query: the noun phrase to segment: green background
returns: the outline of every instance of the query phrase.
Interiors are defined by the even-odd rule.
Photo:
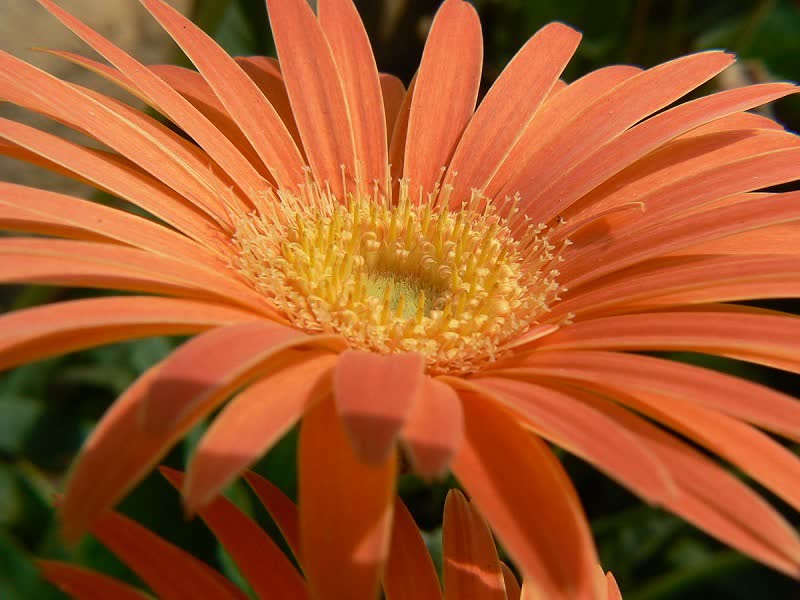
[[[73,548],[60,543],[51,503],[85,437],[112,401],[147,367],[165,356],[181,340],[157,338],[89,351],[41,362],[0,375],[0,599],[46,600],[64,597],[38,578],[32,557],[65,558],[132,581],[137,580],[99,544],[88,538]],[[485,53],[484,92],[524,41],[543,24],[556,19],[582,30],[584,39],[566,74],[568,81],[606,64],[629,63],[647,67],[691,51],[713,48],[733,49],[746,63],[741,75],[751,82],[800,79],[800,3],[788,0],[695,2],[689,1],[475,0],[484,28]],[[604,568],[613,570],[627,600],[692,599],[800,599],[797,583],[729,550],[681,520],[645,504],[578,459],[560,453],[590,516]],[[428,0],[397,0],[401,16],[386,26],[387,2],[357,1],[375,47],[379,68],[409,81],[419,63],[426,26],[439,2]],[[120,509],[238,580],[234,567],[202,524],[184,521],[175,492],[157,475],[151,476],[124,501]],[[274,54],[263,0],[206,0],[197,3],[193,18],[233,55]],[[440,552],[440,526],[444,498],[452,480],[431,487],[404,475],[399,489],[425,533],[435,558]],[[292,496],[296,495],[295,459],[296,435],[293,431],[255,467]],[[737,362],[695,355],[674,357],[726,371],[798,394],[798,378]],[[33,287],[1,290],[2,309],[20,308],[45,302],[92,295],[84,291]],[[800,129],[800,99],[789,98],[771,107],[770,114],[792,130]],[[229,493],[239,505],[271,529],[269,518],[239,483]],[[202,431],[197,430],[172,451],[165,463],[180,469]],[[765,491],[765,496],[797,526],[799,516]],[[795,303],[775,301],[768,306],[797,312]]]

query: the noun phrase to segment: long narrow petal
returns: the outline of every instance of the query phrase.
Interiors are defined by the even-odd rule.
[[[407,354],[383,356],[369,352],[347,350],[341,354],[334,375],[334,392],[337,409],[356,453],[363,461],[378,464],[386,461],[422,389],[424,378],[424,358],[418,354]]]
[[[403,176],[404,168],[409,119],[413,98],[414,89],[416,84],[416,76],[411,82],[403,100],[399,108],[391,134],[389,146],[389,161],[392,181],[396,191],[399,187],[399,179]],[[397,197],[395,192],[393,197]]]
[[[6,182],[0,182],[0,229],[92,241],[114,241],[159,254],[202,265],[212,265],[219,262],[216,256],[195,242],[169,229],[134,214],[70,196]]]
[[[593,71],[575,81],[549,97],[537,112],[512,149],[485,189],[486,196],[501,199],[500,190],[514,186],[514,180],[522,176],[526,169],[530,169],[529,162],[543,143],[557,135],[561,129],[566,126],[574,116],[584,110],[617,86],[642,72],[640,68],[624,65],[615,65]]]
[[[119,600],[148,600],[149,596],[143,591],[116,580],[108,576],[85,568],[54,560],[40,560],[36,562],[41,572],[42,577],[75,600],[107,600],[111,598]]]
[[[362,167],[365,184],[377,180],[382,185],[386,180],[387,172],[388,148],[383,100],[377,67],[367,34],[352,0],[320,0],[318,4],[319,21],[330,46],[344,89],[344,93],[353,130],[356,157]]]
[[[468,385],[469,388],[511,408],[521,417],[524,424],[530,427],[538,434],[590,462],[652,503],[664,503],[674,492],[674,482],[665,467],[653,453],[634,436],[601,413],[587,408],[568,396],[535,384],[498,377],[481,377]]]
[[[800,193],[786,193],[763,199],[757,202],[743,202],[702,213],[674,219],[653,229],[636,230],[628,234],[606,240],[601,248],[592,245],[593,250],[580,248],[561,269],[560,280],[570,287],[577,287],[581,283],[660,255],[698,243],[768,226],[800,221]]]
[[[412,516],[398,496],[395,501],[393,526],[391,536],[391,544],[383,578],[383,587],[387,600],[442,600],[442,594],[435,567],[421,534]]]
[[[258,598],[282,598],[304,600],[308,596],[303,578],[288,559],[261,526],[244,514],[230,500],[220,497],[199,511],[199,515],[212,531],[219,542],[227,551]],[[185,481],[184,473],[163,467],[159,470],[171,484],[179,490]]]
[[[432,192],[434,184],[440,180],[475,109],[481,74],[483,51],[480,23],[475,8],[462,0],[446,0],[436,14],[426,43],[416,81],[410,112],[403,170],[403,176],[409,178],[414,189],[421,187],[425,193]]]
[[[749,422],[796,440],[800,440],[800,403],[795,398],[761,385],[715,371],[664,359],[628,354],[585,350],[579,351],[553,351],[537,352],[522,360],[512,369],[521,368],[528,374],[578,381],[620,390],[639,390],[681,400]]]
[[[272,361],[279,353],[297,346],[319,346],[331,338],[322,336],[308,336],[293,328],[265,321],[261,321],[214,329],[192,339],[174,352],[161,370],[142,409],[143,425],[146,429],[167,431],[200,406],[210,403],[217,403],[235,390],[260,375],[265,375],[281,365],[280,361]]]
[[[519,166],[518,175],[509,181],[500,191],[499,197],[519,193],[523,199],[522,207],[537,223],[540,219],[538,206],[535,201],[539,191],[547,182],[567,169],[570,164],[584,157],[638,121],[681,97],[722,70],[732,62],[732,56],[718,52],[708,52],[683,57],[653,68],[628,79],[598,98],[582,111],[573,114],[558,131],[558,135],[550,137],[536,145],[535,151],[529,152],[525,162]],[[535,176],[530,176],[524,169],[536,164]]]
[[[656,149],[663,144],[697,127],[728,115],[747,110],[796,92],[797,88],[793,84],[775,83],[729,90],[688,102],[658,114],[618,136],[589,157],[560,175],[537,194],[546,207],[542,208],[543,218],[548,219],[548,215],[563,213],[573,202],[639,158]]]
[[[293,113],[278,61],[272,57],[254,56],[247,57],[236,57],[235,60],[261,91],[278,114],[301,152],[303,151],[299,130]]]
[[[577,322],[534,343],[531,348],[558,350],[688,351],[727,356],[794,372],[800,374],[800,317],[705,311],[675,311],[652,314],[634,314],[614,316]]]
[[[590,597],[597,558],[590,532],[576,493],[562,467],[545,445],[521,427],[512,415],[492,401],[465,392],[462,396],[466,429],[465,440],[453,464],[453,470],[479,509],[486,517],[502,543],[526,577],[534,577],[546,592],[546,597],[578,599]]]
[[[608,593],[608,600],[623,600],[621,593],[615,578],[610,571],[606,573],[606,578]]]
[[[396,471],[396,453],[392,453],[383,464],[371,465],[361,462],[354,452],[336,410],[333,397],[319,402],[307,412],[300,429],[299,464],[300,525],[303,563],[312,596],[321,600],[345,598],[356,600],[374,600],[389,547]]]
[[[275,313],[260,295],[230,275],[208,268],[133,248],[103,243],[37,238],[0,238],[0,256],[5,257],[0,263],[0,281],[79,286],[139,291],[196,298],[240,305],[267,314]]]
[[[443,574],[445,598],[451,600],[466,598],[473,600],[507,600],[503,575],[500,562],[492,535],[483,519],[460,492],[456,489],[449,491],[445,505],[443,529]]]
[[[258,315],[227,306],[173,298],[124,296],[83,299],[57,303],[10,312],[0,317],[0,370],[69,352],[137,338],[159,335],[191,335],[215,327],[259,319]]]
[[[101,95],[66,83],[4,52],[0,52],[0,78],[3,99],[53,118],[90,135],[125,156],[162,182],[174,189],[223,224],[227,225],[219,195],[226,189],[219,178],[214,177],[209,165],[205,164],[190,150],[191,144],[140,112]]]
[[[291,550],[298,559],[302,560],[299,554],[300,546],[299,523],[299,515],[296,505],[275,485],[252,471],[248,471],[243,474],[245,480],[277,525]]]
[[[385,123],[387,135],[387,143],[392,133],[406,95],[406,90],[401,80],[394,76],[389,74],[381,73],[379,77],[382,92],[385,115]]]
[[[800,268],[795,257],[763,255],[759,256],[712,256],[678,257],[670,260],[662,259],[641,264],[598,280],[574,292],[565,293],[564,300],[553,307],[551,318],[557,320],[570,313],[583,317],[610,312],[634,312],[656,307],[765,298],[787,298],[800,296]]]
[[[179,548],[169,543],[130,519],[111,512],[106,512],[91,526],[91,532],[132,570],[163,600],[196,600],[202,598],[225,600],[242,600],[244,594],[203,563]]]
[[[267,0],[270,21],[282,69],[283,77],[305,150],[314,174],[320,183],[328,182],[334,193],[343,198],[342,164],[348,177],[355,176],[356,151],[353,128],[348,111],[344,88],[329,44],[313,11],[305,0]]]
[[[411,409],[401,435],[403,441],[415,472],[424,477],[431,478],[440,477],[447,471],[463,440],[464,434],[463,416],[460,399],[451,387],[427,376],[422,385],[419,396]]]
[[[194,512],[217,496],[252,463],[266,453],[275,442],[298,422],[307,407],[331,391],[331,373],[337,357],[326,352],[286,366],[251,385],[228,403],[214,420],[200,441],[189,464],[183,492],[185,506],[189,512]]]
[[[124,164],[121,159],[111,160],[108,155],[64,140],[58,137],[10,120],[0,119],[0,138],[11,142],[26,153],[15,153],[0,146],[0,153],[44,167],[79,179],[139,206],[204,245],[214,247],[219,246],[221,231],[211,220],[193,205],[152,177],[130,164]]]
[[[145,94],[150,98],[159,110],[163,110],[169,118],[189,135],[222,167],[245,194],[251,197],[264,189],[265,182],[253,167],[244,158],[227,138],[222,135],[196,108],[146,67],[116,46],[58,6],[51,0],[38,0],[47,10],[123,73]]]
[[[142,0],[143,4],[180,46],[202,74],[215,93],[275,178],[281,187],[293,187],[304,180],[302,169],[304,165],[302,157],[286,127],[275,110],[263,94],[235,61],[203,31],[180,13],[161,0]]]
[[[636,435],[656,453],[670,471],[678,490],[665,504],[666,508],[726,543],[783,572],[796,577],[800,574],[800,538],[789,523],[761,497],[738,478],[708,458],[701,452],[632,412],[602,396],[572,387],[561,387],[564,392],[609,416]]]
[[[467,126],[450,163],[445,181],[454,185],[454,192],[451,198],[451,206],[457,206],[469,199],[471,189],[483,190],[509,154],[531,121],[575,51],[581,37],[580,33],[560,23],[552,23],[542,28],[529,40],[509,63],[492,86]]]

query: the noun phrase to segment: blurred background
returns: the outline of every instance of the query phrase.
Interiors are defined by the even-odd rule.
[[[181,339],[156,338],[69,355],[0,374],[0,597],[4,600],[50,600],[64,597],[39,580],[32,557],[65,558],[131,581],[137,580],[98,543],[89,538],[72,548],[60,543],[51,503],[86,435],[113,400],[150,365],[165,356]],[[483,23],[485,47],[484,92],[522,44],[543,24],[558,19],[581,30],[585,38],[564,76],[570,81],[602,65],[628,63],[647,67],[692,51],[723,47],[737,53],[741,61],[703,88],[702,93],[764,81],[800,79],[800,2],[796,0],[604,0],[473,0]],[[798,584],[727,549],[679,519],[649,507],[575,457],[560,453],[579,491],[592,524],[604,567],[613,570],[627,600],[708,599],[800,599]],[[356,0],[369,32],[380,69],[409,81],[419,62],[425,36],[439,0]],[[0,47],[69,80],[133,101],[76,67],[31,49],[38,46],[83,52],[82,44],[31,0],[0,0]],[[175,492],[157,474],[149,478],[122,503],[121,510],[238,580],[235,568],[201,523],[184,521]],[[60,3],[145,62],[188,63],[135,0],[64,0]],[[235,55],[274,54],[263,0],[169,0]],[[445,493],[455,480],[428,487],[410,475],[403,477],[399,490],[423,530],[435,559],[440,553],[440,525]],[[674,358],[733,373],[800,396],[800,378],[759,367],[698,355],[683,354]],[[0,157],[0,178],[114,202],[73,181]],[[255,468],[294,497],[296,434],[291,432]],[[13,310],[54,300],[98,295],[92,292],[38,287],[0,289],[0,310]],[[795,132],[800,128],[800,98],[792,97],[766,108],[767,113]],[[274,532],[272,524],[243,486],[235,485],[229,492],[234,501]],[[0,103],[0,115],[63,134],[67,130]],[[195,431],[170,454],[165,464],[181,469],[201,431]],[[797,527],[798,514],[760,489]],[[772,302],[759,304],[798,313],[797,303]]]

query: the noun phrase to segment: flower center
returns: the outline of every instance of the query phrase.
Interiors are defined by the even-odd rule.
[[[438,190],[424,199],[421,192],[414,198],[408,181],[402,181],[389,194],[349,192],[342,201],[310,180],[297,193],[284,190],[272,191],[253,213],[237,218],[238,269],[298,327],[309,332],[340,333],[352,347],[380,353],[419,352],[426,358],[428,373],[466,373],[496,359],[504,343],[526,331],[547,308],[557,291],[554,249],[542,234],[544,226],[520,226],[513,207],[510,216],[501,218],[493,202],[475,193],[471,201],[454,210],[448,207],[449,188]]]

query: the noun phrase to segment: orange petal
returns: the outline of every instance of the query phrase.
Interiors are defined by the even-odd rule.
[[[261,527],[261,526],[244,514],[230,500],[220,497],[199,511],[199,515],[214,534],[220,544],[225,548],[258,598],[287,598],[302,600],[308,597],[303,579],[289,560]],[[174,487],[181,489],[185,479],[182,473],[162,466],[160,472]]]
[[[406,90],[401,80],[394,76],[382,72],[379,76],[384,105],[387,139],[392,133],[404,100],[406,96]]]
[[[18,231],[90,241],[113,241],[147,250],[155,254],[164,255],[205,266],[218,262],[216,256],[195,242],[167,228],[128,212],[104,206],[100,204],[57,193],[0,181],[0,229]]]
[[[555,83],[576,49],[581,36],[577,31],[560,23],[551,23],[538,31],[522,48],[506,67],[492,86],[465,130],[451,161],[445,181],[454,185],[455,189],[450,201],[452,207],[460,206],[461,202],[470,200],[470,189],[483,190],[528,126]]]
[[[333,397],[318,403],[308,411],[301,426],[299,448],[299,469],[300,525],[304,570],[313,596],[322,600],[344,598],[355,600],[373,600],[377,592],[383,566],[389,548],[396,469],[395,452],[381,465],[362,463],[354,452],[336,410]]]
[[[520,427],[512,415],[492,401],[465,392],[461,395],[465,419],[465,440],[453,464],[453,470],[470,495],[475,504],[486,517],[502,543],[526,577],[533,577],[546,593],[546,598],[590,598],[597,558],[587,522],[574,489],[559,463],[543,443]]]
[[[222,135],[201,113],[179,94],[159,78],[146,67],[74,17],[50,0],[38,0],[41,5],[125,75],[169,118],[201,146],[229,175],[234,182],[249,196],[264,189],[264,181],[227,138]]]
[[[442,477],[447,470],[453,457],[457,452],[464,437],[463,417],[460,400],[454,390],[447,385],[436,380],[426,377],[417,400],[412,407],[401,435],[415,472],[426,478]]]
[[[540,351],[526,358],[518,365],[526,376],[556,377],[623,391],[639,391],[667,396],[671,400],[685,402],[729,415],[734,418],[750,422],[795,440],[800,440],[800,405],[795,398],[747,380],[706,369],[668,360],[638,355],[587,350],[583,351]]]
[[[393,197],[397,197],[397,190],[399,190],[399,180],[403,174],[409,120],[416,80],[416,76],[412,80],[399,108],[392,132],[390,137],[389,152],[389,161],[392,179],[395,192]]]
[[[571,256],[561,269],[561,281],[575,288],[581,283],[660,255],[698,243],[772,225],[800,221],[800,193],[787,193],[768,198],[764,198],[757,202],[743,202],[697,214],[676,218],[659,225],[657,229],[647,228],[642,231],[636,223],[634,232],[604,239],[602,249],[593,245],[586,249],[581,248]],[[632,218],[639,221],[643,218],[641,213]],[[800,167],[796,171],[800,176]]]
[[[203,213],[177,194],[142,171],[118,159],[112,160],[100,152],[77,145],[52,135],[9,120],[0,119],[0,139],[10,140],[22,153],[0,146],[0,153],[44,167],[81,180],[111,193],[140,207],[206,246],[216,245],[222,233]]]
[[[512,187],[516,179],[523,177],[523,173],[530,169],[532,158],[545,142],[556,138],[561,130],[578,114],[623,82],[642,72],[640,68],[624,65],[614,65],[591,72],[575,81],[547,99],[534,116],[532,122],[525,130],[484,191],[487,196],[495,198],[503,198],[500,194],[504,186]]]
[[[330,354],[321,354],[284,367],[251,385],[228,403],[214,420],[200,441],[189,464],[183,493],[185,506],[190,513],[214,498],[249,466],[264,454],[299,420],[307,406],[331,391],[330,375],[337,358]]]
[[[535,348],[558,350],[688,351],[727,356],[794,372],[800,374],[800,319],[794,316],[783,316],[709,311],[660,312],[656,314],[635,314],[614,316],[577,322],[562,330],[535,343]]]
[[[0,370],[69,352],[137,338],[159,335],[190,335],[214,327],[258,319],[257,315],[226,306],[173,298],[123,296],[75,300],[20,310],[0,316]]]
[[[677,493],[665,502],[666,508],[726,543],[774,568],[796,578],[800,572],[800,539],[789,523],[762,498],[736,477],[707,458],[704,454],[614,402],[592,393],[571,388],[568,393],[614,419],[635,434],[657,454],[671,473],[677,487]]]
[[[770,102],[797,91],[796,87],[790,84],[775,83],[728,90],[681,104],[676,107],[658,114],[618,136],[585,160],[567,170],[548,185],[539,195],[543,202],[552,207],[549,213],[561,213],[576,200],[635,161],[669,141],[697,127],[720,118]]]
[[[387,600],[442,600],[442,594],[435,567],[415,521],[399,497],[395,501],[393,526],[391,536],[391,544],[383,578],[383,587]]]
[[[374,353],[347,349],[339,357],[334,376],[334,390],[337,409],[357,455],[366,462],[378,464],[386,461],[422,389],[424,378],[424,359],[420,354],[379,355]]]
[[[76,600],[106,600],[110,598],[117,600],[148,600],[150,596],[138,589],[116,580],[106,575],[73,565],[53,560],[40,560],[36,562],[41,572],[42,577]]]
[[[277,314],[258,293],[224,272],[214,271],[213,266],[202,267],[169,257],[156,255],[138,249],[108,244],[38,238],[5,238],[0,240],[0,282],[20,282],[129,290],[187,297],[241,305],[266,315]]]
[[[510,600],[520,600],[521,592],[521,587],[515,575],[505,562],[501,562],[502,571],[507,599]]]
[[[612,573],[609,570],[606,575],[608,594],[608,600],[623,600],[622,596],[616,581]]]
[[[581,112],[575,112],[556,134],[537,146],[536,151],[531,153],[515,178],[509,181],[500,191],[500,197],[519,192],[523,199],[522,208],[537,222],[547,218],[546,206],[540,209],[537,202],[540,190],[573,164],[623,132],[636,122],[671,103],[714,76],[734,61],[732,56],[718,52],[706,52],[683,57],[655,67],[628,79],[599,97]],[[537,168],[533,176],[523,175],[525,168],[535,164]]]
[[[260,321],[211,330],[187,342],[171,355],[151,389],[142,413],[145,430],[168,431],[186,415],[191,413],[199,406],[209,403],[219,403],[235,390],[260,375],[266,374],[282,364],[279,360],[274,360],[276,355],[294,346],[305,344],[315,344],[314,339],[294,329],[265,321]]]
[[[353,128],[348,112],[344,89],[331,49],[316,17],[305,0],[267,0],[270,21],[281,65],[284,80],[306,153],[315,176],[320,183],[328,182],[333,192],[341,199],[343,191],[342,164],[348,177],[355,175],[356,151]]]
[[[9,55],[0,51],[0,79],[5,100],[45,115],[86,133],[120,153],[198,206],[224,226],[229,224],[218,196],[227,188],[209,166],[207,156],[197,148],[192,152],[192,145],[142,113],[94,92],[68,84]],[[197,154],[202,154],[205,159],[204,163]]]
[[[277,59],[269,57],[252,56],[248,57],[238,57],[234,59],[259,88],[278,114],[300,150],[303,151],[299,130],[292,111],[288,95]]]
[[[452,489],[448,494],[445,505],[443,529],[443,574],[445,598],[456,600],[463,598],[478,600],[506,600],[504,578],[492,535],[483,519],[458,490]]]
[[[231,117],[237,124],[281,187],[293,187],[304,180],[303,171],[303,160],[291,136],[275,110],[251,79],[241,68],[216,42],[179,12],[161,0],[142,0],[143,4],[178,44],[203,75]]]
[[[318,5],[319,21],[330,46],[343,87],[354,138],[356,156],[363,170],[362,174],[367,185],[376,180],[382,184],[386,181],[388,155],[383,98],[376,65],[367,33],[352,0],[319,0]]]
[[[425,193],[432,192],[434,184],[440,180],[475,109],[481,74],[483,51],[480,23],[475,8],[462,0],[446,0],[436,14],[424,49],[411,103],[403,171],[403,176],[410,179],[413,190],[420,186]]]
[[[300,545],[299,524],[299,517],[296,505],[275,485],[252,471],[244,472],[244,478],[277,525],[293,553],[298,559],[302,560],[299,554]]]
[[[240,590],[202,562],[133,521],[116,513],[106,512],[92,525],[91,532],[96,537],[133,571],[163,600],[196,600],[202,598],[225,600],[241,600],[246,597]]]
[[[674,482],[663,464],[646,446],[613,420],[594,410],[589,409],[569,396],[541,386],[501,377],[481,377],[466,384],[461,384],[513,409],[524,424],[546,439],[583,458],[633,490],[650,502],[662,503],[675,493]],[[607,444],[609,439],[615,440],[615,444]]]

